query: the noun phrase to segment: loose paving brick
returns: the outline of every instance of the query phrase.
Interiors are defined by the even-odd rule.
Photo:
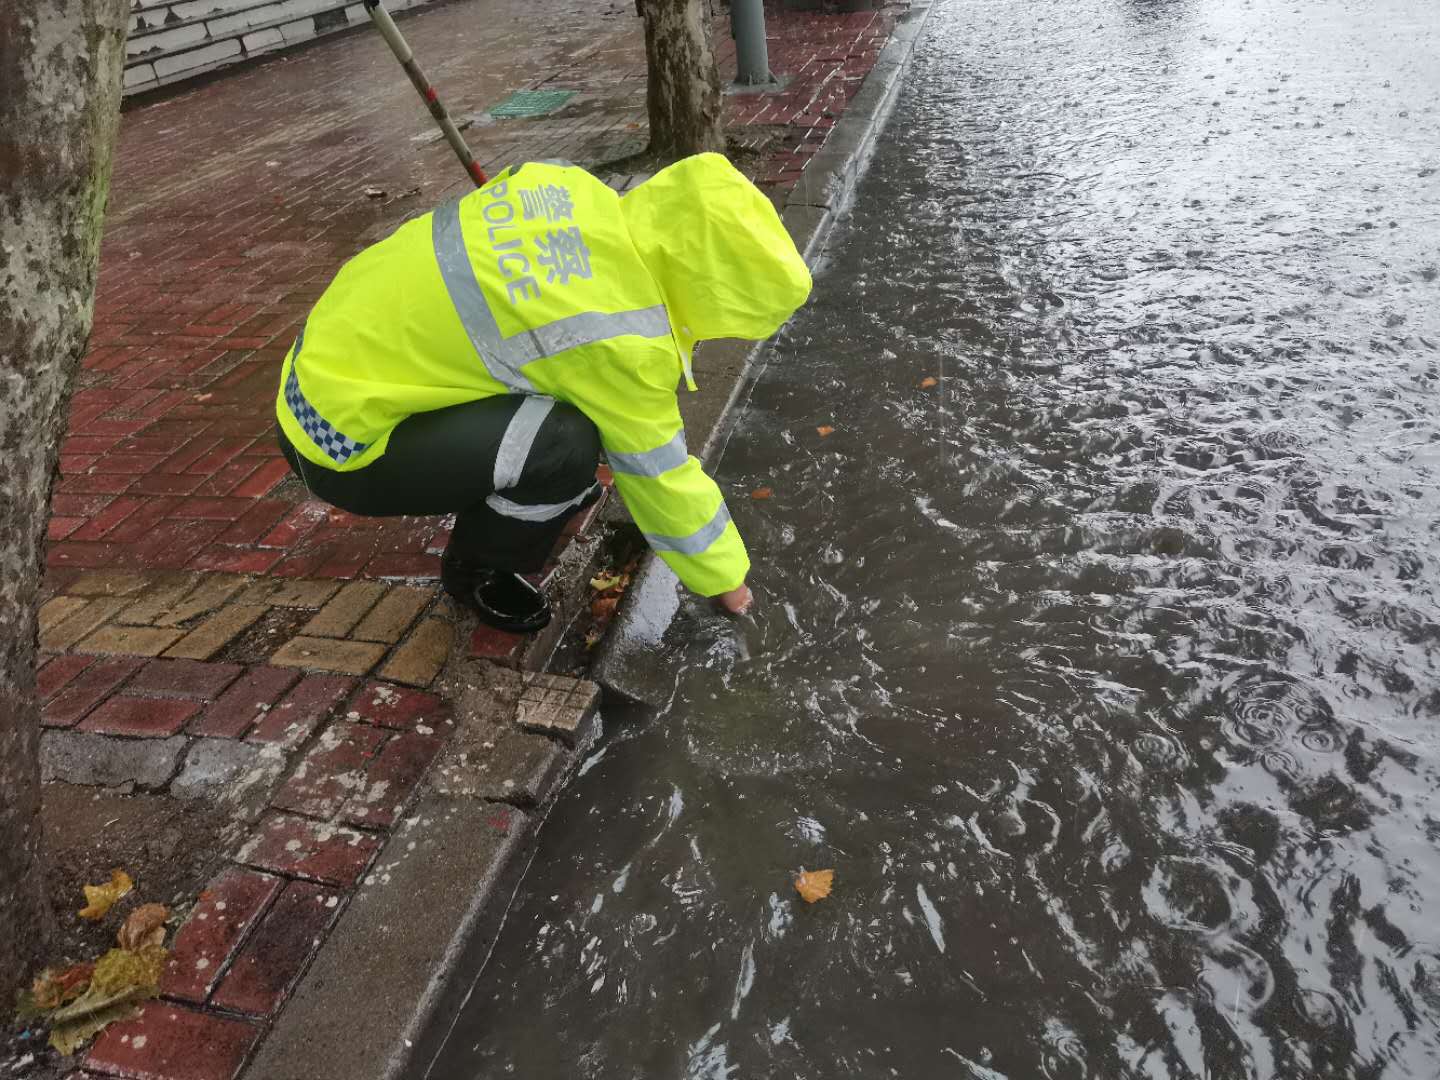
[[[445,743],[441,736],[406,731],[391,738],[370,765],[360,789],[348,798],[341,813],[341,820],[349,824],[367,828],[388,828],[393,825],[416,786]]]
[[[303,881],[289,883],[235,958],[231,967],[214,993],[211,1003],[221,1008],[258,1017],[273,1016],[299,978],[340,911],[340,894],[333,889]]]
[[[197,585],[185,596],[155,618],[154,623],[161,626],[179,626],[199,616],[207,614],[221,606],[246,584],[246,579],[237,575],[225,574],[206,574],[201,576]]]
[[[356,882],[381,844],[379,838],[351,829],[315,822],[295,815],[270,814],[262,821],[255,834],[236,856],[238,862],[263,870],[299,877],[346,889]]]
[[[554,740],[507,726],[503,727],[468,715],[447,747],[428,784],[439,794],[482,798],[524,807],[537,804],[547,796],[564,762],[565,748]]]
[[[256,581],[236,598],[237,603],[303,608],[320,608],[338,592],[342,583],[334,580],[309,580],[305,579],[289,581],[281,579]]]
[[[193,588],[198,579],[197,575],[186,573],[167,573],[155,582],[117,615],[115,621],[129,625],[152,625]]]
[[[122,571],[86,573],[67,588],[66,592],[73,596],[129,596],[145,588],[148,583],[148,578],[140,574]]]
[[[114,565],[122,560],[123,551],[115,545],[107,543],[86,544],[72,542],[66,539],[62,550],[60,545],[51,543],[47,556],[47,566],[52,569],[63,568],[70,569]]]
[[[385,586],[377,582],[353,581],[344,586],[302,629],[303,634],[318,637],[343,637],[351,631],[379,600],[385,591]]]
[[[352,690],[355,684],[353,679],[343,677],[311,675],[304,678],[277,704],[268,711],[246,738],[250,741],[276,744],[289,748],[297,746],[307,740],[320,724]]]
[[[429,553],[428,548],[426,554],[401,552],[377,555],[365,564],[362,572],[364,576],[383,580],[419,582],[423,581],[436,582],[440,576],[440,561],[437,553]]]
[[[47,540],[61,540],[71,535],[88,523],[82,518],[70,518],[52,515],[47,526]]]
[[[313,531],[327,516],[328,508],[322,503],[307,500],[300,503],[269,533],[259,543],[259,547],[288,549],[295,546]]]
[[[350,637],[361,640],[394,644],[399,641],[418,615],[436,595],[433,590],[404,586],[397,586],[392,588],[360,622],[351,633]]]
[[[175,696],[204,700],[214,699],[244,672],[242,665],[226,663],[205,663],[181,659],[157,659],[145,664],[133,679],[128,690],[134,693]]]
[[[178,658],[207,659],[219,653],[232,641],[265,615],[268,608],[256,605],[229,604],[221,609],[165,651],[165,656]]]
[[[42,708],[42,723],[48,727],[69,727],[76,723],[139,668],[142,662],[133,658],[98,659],[74,679]]]
[[[64,596],[55,596],[41,605],[38,615],[39,625],[42,636],[58,627],[71,616],[87,607],[90,601],[84,597]]]
[[[74,606],[75,597],[57,597],[41,608],[40,646],[43,650],[54,652],[66,651],[77,642],[103,624],[127,604],[127,599],[120,597],[99,597],[81,601],[78,607]],[[47,624],[47,608],[50,612]]]
[[[296,636],[274,653],[270,662],[276,665],[354,675],[367,674],[386,653],[386,646],[372,643],[303,636]]]
[[[426,619],[410,634],[377,673],[386,679],[421,687],[429,686],[442,669],[449,656],[454,636],[454,630],[451,624],[440,618],[433,617]]]
[[[448,705],[437,695],[381,682],[366,682],[347,704],[347,718],[398,730],[415,730],[419,727],[438,728],[450,722],[451,711]]]
[[[187,729],[191,734],[241,739],[250,729],[302,676],[297,670],[260,666],[250,670],[208,706],[201,717],[191,722]]]
[[[37,695],[42,702],[47,700],[66,686],[77,676],[94,662],[94,656],[80,654],[56,656],[44,663],[37,672]]]
[[[93,653],[117,655],[157,656],[167,649],[183,635],[183,631],[159,627],[143,627],[112,624],[99,629],[74,645],[77,650]]]
[[[165,785],[174,774],[180,755],[186,748],[186,740],[182,737],[143,739],[114,739],[104,735],[70,731],[47,731],[41,737],[41,773],[46,781],[59,780],[67,783],[110,787],[133,784],[146,788],[157,788]]]
[[[189,719],[199,711],[201,705],[191,701],[114,695],[93,711],[79,726],[79,730],[101,734],[144,737],[161,737],[177,734]]]
[[[272,529],[277,522],[288,511],[288,504],[278,500],[258,500],[239,518],[217,537],[218,543],[234,545],[245,545],[247,549]]]
[[[260,498],[270,493],[280,481],[290,474],[288,463],[281,459],[263,464],[234,490],[234,495],[247,498]]]
[[[286,763],[283,751],[277,746],[225,738],[200,738],[191,741],[181,771],[170,784],[168,793],[178,799],[205,799],[212,802],[255,803],[263,805],[273,784],[284,770]]]
[[[164,996],[198,1005],[203,1003],[217,984],[240,940],[256,922],[285,884],[285,879],[239,867],[228,867],[207,885],[198,902],[176,934],[160,988]]]
[[[477,793],[487,799],[511,803],[521,807],[533,806],[544,800],[558,776],[563,762],[563,751],[559,743],[544,737],[506,728],[501,734],[492,753],[478,764],[479,782]]]
[[[145,1002],[137,1019],[111,1025],[100,1036],[83,1061],[86,1070],[106,1076],[124,1077],[130,1080],[234,1080],[250,1052],[261,1037],[262,1029],[246,1022],[161,1001]]]
[[[525,729],[557,737],[573,747],[581,739],[599,704],[600,688],[594,682],[541,673],[528,678],[517,706],[516,722]]]
[[[187,565],[195,569],[205,571],[221,571],[245,574],[264,574],[271,570],[283,557],[282,553],[252,551],[216,544],[212,544],[202,549],[198,555],[188,561]]]
[[[178,503],[177,499],[164,496],[147,496],[138,492],[131,492],[124,497],[124,503],[139,503],[104,534],[105,545],[94,545],[111,551],[111,565],[125,561],[132,565],[144,566],[147,571],[158,571],[167,575],[175,571],[175,566],[168,560],[163,564],[151,562],[142,555],[150,550],[156,537],[156,530],[165,524],[165,516]]]
[[[513,667],[517,666],[530,639],[526,636],[506,632],[485,626],[479,626],[472,633],[470,643],[470,655],[477,658],[487,659],[502,665]]]
[[[309,750],[290,778],[271,800],[276,808],[323,819],[332,818],[346,801],[366,787],[366,767],[387,737],[386,731],[371,726],[338,720],[325,729],[314,747]]]

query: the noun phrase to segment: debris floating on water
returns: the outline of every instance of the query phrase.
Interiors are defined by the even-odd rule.
[[[802,869],[794,878],[794,885],[801,898],[808,903],[814,903],[829,896],[833,886],[834,869],[806,871]]]

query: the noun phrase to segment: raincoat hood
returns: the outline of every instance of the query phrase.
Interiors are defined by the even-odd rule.
[[[716,338],[764,339],[775,333],[809,296],[812,277],[771,202],[722,155],[709,153],[687,158],[667,168],[623,196],[619,205],[636,249],[664,298],[689,389],[696,389],[690,363],[696,342]]]

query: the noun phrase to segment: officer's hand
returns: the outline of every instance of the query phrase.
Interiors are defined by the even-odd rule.
[[[743,615],[749,611],[753,603],[753,595],[747,585],[743,584],[737,588],[729,592],[718,595],[713,599],[718,607],[730,614]]]

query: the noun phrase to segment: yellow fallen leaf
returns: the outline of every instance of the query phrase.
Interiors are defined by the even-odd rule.
[[[932,388],[938,384],[938,380],[932,376],[928,376],[919,383],[920,388],[925,389]]]
[[[604,592],[621,586],[624,582],[624,576],[619,574],[607,575],[601,575],[591,579],[590,584],[591,588],[598,592]]]
[[[109,1025],[137,1015],[136,1003],[158,996],[158,984],[169,954],[163,946],[148,945],[136,951],[119,948],[110,950],[96,962],[85,994],[49,1013],[47,1021],[51,1029],[50,1044],[63,1055],[73,1054],[89,1039]]]
[[[817,427],[817,434],[823,438],[827,437],[834,433],[835,430],[833,426],[824,425]]]
[[[138,950],[112,949],[97,961],[90,982],[90,991],[95,994],[111,996],[135,989],[150,991],[157,989],[169,953],[163,946],[148,945]]]
[[[772,498],[773,492],[770,487],[760,487],[753,491],[751,497],[756,500],[766,500]]]
[[[125,997],[73,1020],[52,1026],[49,1036],[49,1044],[59,1053],[67,1057],[76,1053],[95,1035],[114,1023],[137,1018],[141,1013],[141,1009],[131,997]]]
[[[83,885],[87,906],[78,913],[83,919],[98,920],[104,917],[115,903],[134,888],[130,876],[120,869],[114,869],[109,884],[95,886]]]
[[[118,943],[123,950],[139,951],[149,946],[163,946],[165,937],[165,929],[164,924],[169,915],[167,907],[157,903],[150,903],[141,906],[130,913],[117,935]]]
[[[794,882],[797,893],[808,903],[814,903],[825,898],[830,894],[833,884],[834,871],[832,870],[802,871],[796,875]]]

